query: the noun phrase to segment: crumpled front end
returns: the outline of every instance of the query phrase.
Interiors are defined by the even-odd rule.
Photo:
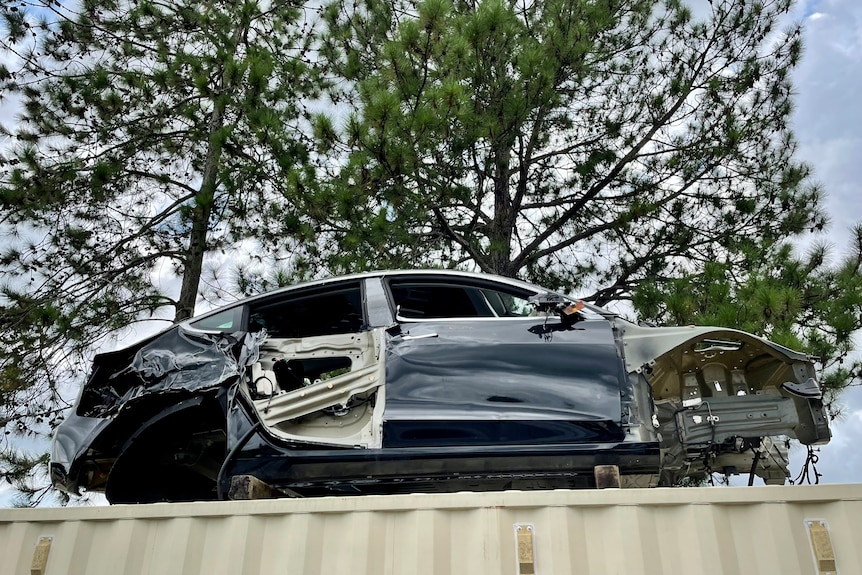
[[[627,370],[631,376],[648,384],[656,407],[655,427],[661,436],[663,485],[676,485],[688,481],[698,481],[714,472],[730,475],[748,472],[751,481],[756,474],[768,483],[782,484],[789,476],[788,446],[792,438],[805,445],[827,444],[831,435],[812,358],[751,334],[732,329],[695,326],[656,328],[624,324],[619,326],[623,334]]]

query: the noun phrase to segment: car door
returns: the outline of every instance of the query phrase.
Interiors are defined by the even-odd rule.
[[[259,418],[271,434],[284,440],[322,446],[380,447],[380,424],[383,402],[383,328],[372,329],[367,325],[361,282],[351,281],[283,294],[249,303],[248,324],[250,331],[266,330],[267,336],[260,348],[259,360],[252,364],[247,384],[248,393]]]
[[[385,447],[409,447],[594,443],[622,441],[620,389],[625,375],[609,322],[598,316],[571,324],[562,322],[556,314],[536,314],[526,300],[535,293],[525,289],[485,281],[446,277],[391,277],[388,286],[400,329],[391,330],[386,355],[386,405],[384,413],[383,441]]]

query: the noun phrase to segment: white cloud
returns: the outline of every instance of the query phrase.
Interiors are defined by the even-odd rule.
[[[836,256],[845,255],[850,226],[862,221],[862,180],[858,164],[862,156],[862,106],[858,106],[858,95],[862,90],[862,4],[855,0],[808,0],[797,3],[792,18],[804,23],[804,51],[802,60],[794,75],[796,94],[796,108],[793,119],[795,133],[800,142],[799,157],[813,166],[816,181],[822,184],[827,194],[824,206],[832,218],[832,225],[823,238],[836,246]],[[845,416],[833,423],[833,438],[830,444],[821,448],[817,468],[823,475],[820,481],[829,483],[862,482],[862,452],[859,448],[862,437],[862,388],[853,388],[840,397]],[[795,475],[804,460],[805,450],[797,450],[790,455]]]
[[[846,414],[832,424],[833,437],[829,444],[820,448],[818,454],[819,460],[816,466],[817,470],[821,475],[820,482],[825,483],[857,483],[862,482],[862,451],[859,447],[859,443],[862,438],[862,390],[857,388],[843,394],[842,403],[852,402],[861,406]],[[792,473],[796,474],[804,462],[805,453],[802,449],[791,454]]]

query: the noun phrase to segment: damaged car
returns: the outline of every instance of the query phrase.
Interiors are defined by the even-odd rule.
[[[388,271],[316,281],[253,297],[177,324],[126,349],[98,355],[72,412],[56,431],[50,469],[55,487],[68,492],[103,491],[112,503],[226,499],[234,477],[253,477],[283,496],[306,496],[596,487],[603,484],[602,474],[611,469],[612,484],[627,487],[673,486],[702,479],[712,472],[749,474],[780,485],[788,476],[788,448],[791,438],[809,446],[829,442],[830,433],[812,358],[742,331],[711,327],[652,327],[636,325],[608,311],[514,279],[452,271]]]

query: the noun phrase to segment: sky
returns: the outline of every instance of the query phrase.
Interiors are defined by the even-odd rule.
[[[859,169],[862,158],[862,107],[858,103],[858,96],[862,91],[862,3],[857,0],[804,0],[796,2],[788,21],[802,21],[804,25],[804,55],[794,75],[796,109],[793,116],[793,125],[799,144],[798,157],[813,166],[815,180],[826,190],[825,206],[832,222],[826,233],[819,238],[834,245],[835,260],[846,254],[851,226],[862,221],[862,176]],[[862,388],[858,387],[846,391],[840,400],[842,416],[832,423],[833,437],[829,444],[820,448],[817,470],[822,474],[821,483],[862,483],[862,451],[856,441],[862,442]],[[805,453],[801,447],[791,450],[791,472],[794,476],[799,472]],[[0,485],[0,506],[9,505],[9,495]],[[0,120],[8,122],[10,106],[0,106]],[[862,334],[857,339],[862,349]],[[703,0],[691,0],[699,5]]]
[[[792,17],[804,23],[804,51],[802,60],[794,75],[796,109],[793,118],[793,127],[800,144],[798,156],[814,168],[814,178],[826,191],[825,207],[831,218],[831,224],[823,239],[834,245],[835,259],[846,254],[849,240],[849,230],[855,223],[862,223],[862,176],[859,169],[862,162],[862,108],[857,97],[862,91],[862,3],[857,0],[807,0],[796,3]],[[842,416],[832,424],[833,440],[820,450],[817,470],[822,474],[821,482],[834,483],[862,482],[862,451],[856,441],[862,442],[862,388],[857,387],[845,392],[841,398]],[[792,454],[792,473],[797,473],[803,456],[800,449]],[[862,349],[862,336],[856,337]]]

